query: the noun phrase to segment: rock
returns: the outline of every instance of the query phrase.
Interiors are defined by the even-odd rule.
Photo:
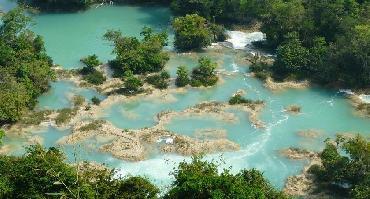
[[[291,105],[285,108],[286,113],[287,112],[293,114],[299,114],[301,111],[301,107],[297,105]]]
[[[280,91],[286,89],[303,89],[309,87],[309,82],[307,81],[298,82],[294,81],[275,82],[274,83],[273,79],[270,77],[268,77],[263,85],[267,88],[273,91]]]

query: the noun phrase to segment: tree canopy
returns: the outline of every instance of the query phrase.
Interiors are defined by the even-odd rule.
[[[325,149],[321,152],[320,157],[322,161],[322,166],[315,165],[310,168],[311,173],[316,175],[320,188],[328,187],[333,187],[339,188],[350,194],[351,198],[360,199],[364,199],[370,197],[370,142],[358,134],[356,137],[348,138],[342,136],[338,136],[335,141],[331,140],[327,140]]]
[[[116,56],[115,60],[111,61],[110,65],[115,71],[115,75],[122,77],[125,71],[131,71],[135,74],[143,74],[148,73],[157,72],[161,71],[166,63],[169,59],[168,53],[163,51],[163,47],[167,44],[167,33],[163,32],[159,33],[154,33],[152,29],[145,27],[141,33],[143,39],[139,40],[138,38],[134,37],[127,37],[123,36],[121,32],[117,31],[108,31],[104,36],[108,41],[113,42],[114,46],[114,52]]]
[[[192,72],[191,79],[191,85],[195,87],[204,86],[206,87],[215,85],[217,83],[218,79],[215,70],[217,67],[217,63],[212,62],[210,58],[205,57],[201,57],[198,61],[198,67],[194,68]]]
[[[156,186],[150,183],[147,179],[140,177],[136,177],[120,178],[114,177],[114,171],[104,168],[98,169],[85,163],[84,164],[72,165],[66,163],[64,154],[58,148],[43,149],[41,146],[37,145],[26,148],[26,154],[20,157],[6,156],[0,156],[0,198],[17,198],[21,199],[40,198],[76,198],[92,199],[97,198],[101,199],[126,198],[156,198],[159,190]]]
[[[117,198],[121,199],[136,198],[144,199],[159,198],[159,189],[145,178],[136,176],[130,176],[122,178],[115,176],[115,171],[89,163],[67,164],[63,153],[58,149],[53,147],[48,149],[45,149],[38,145],[27,147],[25,155],[19,157],[9,156],[0,156],[0,198],[17,198],[21,199],[38,198],[63,198],[110,199]],[[264,177],[262,173],[254,169],[248,170],[243,170],[236,174],[231,174],[230,170],[225,170],[221,173],[218,172],[218,167],[215,163],[205,161],[200,157],[193,157],[191,162],[181,162],[178,167],[172,173],[175,179],[168,191],[161,198],[265,198],[278,199],[287,198],[285,195],[275,189]]]
[[[212,31],[208,28],[206,19],[196,14],[191,15],[187,15],[183,17],[177,17],[173,22],[173,27],[175,31],[175,46],[178,50],[182,51],[186,51],[196,49],[200,49],[206,47],[211,44],[212,38]]]
[[[50,57],[46,54],[43,41],[41,37],[36,35],[28,29],[31,19],[23,14],[22,8],[16,8],[2,16],[2,23],[0,26],[0,109],[0,123],[17,121],[27,109],[33,108],[37,101],[37,97],[49,89],[49,81],[53,79],[54,75],[51,69],[52,61]]]
[[[236,174],[231,174],[230,170],[225,169],[222,173],[219,173],[217,166],[215,163],[205,161],[198,157],[194,157],[190,163],[185,162],[181,162],[178,167],[173,173],[175,180],[164,198],[169,198],[173,199],[178,198],[196,198],[200,199],[217,198],[259,198],[280,199],[287,198],[285,195],[278,191],[264,178],[262,173],[255,169],[247,170],[243,170]]]

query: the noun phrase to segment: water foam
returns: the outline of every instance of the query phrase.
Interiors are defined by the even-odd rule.
[[[265,36],[262,32],[255,32],[247,33],[239,31],[227,31],[227,33],[229,37],[226,41],[232,44],[232,47],[235,49],[245,49],[247,46],[252,44],[252,42],[264,40]]]

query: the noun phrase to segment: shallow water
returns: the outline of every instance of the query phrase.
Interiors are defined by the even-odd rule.
[[[57,81],[51,83],[49,91],[40,96],[38,100],[39,102],[37,109],[44,110],[48,109],[51,110],[55,110],[72,107],[72,103],[71,100],[74,96],[79,95],[84,97],[87,102],[91,102],[91,98],[96,97],[103,101],[106,97],[100,94],[95,90],[93,89],[81,88],[76,85],[72,82],[68,81]]]
[[[180,65],[185,65],[190,70],[197,65],[197,59],[201,56],[208,56],[219,64],[218,70],[229,75],[221,75],[222,79],[221,83],[214,87],[206,89],[190,89],[184,93],[173,94],[173,100],[169,102],[144,98],[122,103],[117,103],[105,109],[101,117],[111,122],[119,128],[140,128],[154,126],[156,114],[162,111],[169,110],[180,111],[204,101],[219,101],[226,102],[233,93],[240,89],[246,90],[246,98],[266,100],[266,105],[261,116],[267,127],[266,129],[255,129],[248,120],[248,115],[234,110],[239,119],[237,123],[232,124],[210,118],[201,117],[197,118],[175,118],[166,128],[186,135],[193,136],[196,130],[213,128],[226,130],[229,139],[241,145],[241,151],[206,156],[207,159],[225,159],[224,169],[232,165],[234,173],[243,168],[257,168],[263,171],[276,187],[282,188],[285,180],[288,176],[299,173],[306,162],[289,160],[279,155],[279,150],[290,147],[300,147],[317,151],[323,148],[323,141],[328,137],[334,137],[337,132],[356,132],[366,135],[370,135],[370,119],[360,118],[353,114],[353,109],[347,100],[340,93],[319,88],[313,88],[301,90],[290,90],[274,93],[264,88],[261,81],[245,75],[249,68],[239,58],[237,51],[228,49],[221,53],[208,52],[178,55],[173,54],[166,67],[173,78],[176,73],[176,68]],[[72,14],[47,14],[37,15],[34,19],[36,23],[33,30],[44,37],[48,53],[52,56],[55,62],[66,68],[79,67],[79,58],[94,53],[105,61],[113,57],[110,55],[111,47],[102,40],[102,36],[106,30],[112,28],[121,30],[127,35],[138,36],[142,27],[146,25],[159,29],[168,29],[168,24],[171,16],[168,9],[159,7],[152,7],[148,8],[129,6],[105,6],[100,8]],[[171,180],[169,173],[178,162],[190,158],[172,154],[163,155],[159,154],[154,155],[148,160],[137,162],[128,162],[115,159],[108,154],[97,152],[95,146],[101,144],[94,138],[77,145],[63,147],[70,160],[83,159],[105,163],[112,167],[120,169],[120,175],[145,175],[159,185],[165,186],[169,184]],[[39,109],[59,109],[71,106],[70,97],[78,93],[88,99],[96,95],[103,99],[95,90],[78,88],[73,83],[66,81],[51,83],[51,90],[39,98]],[[56,145],[56,141],[61,137],[70,133],[68,129],[63,131],[50,127],[31,133],[44,138],[44,146],[48,147]],[[4,143],[11,144],[18,149],[17,154],[21,153],[21,146],[26,145],[28,139],[22,138],[7,137]],[[283,111],[285,107],[295,103],[302,107],[302,113],[298,115],[291,115]],[[314,129],[322,133],[316,138],[306,138],[298,135],[298,131]],[[0,1],[1,6],[6,1]]]
[[[43,14],[34,16],[34,20],[37,25],[33,26],[32,30],[38,34],[44,36],[45,44],[48,53],[53,59],[55,64],[61,65],[65,68],[77,68],[81,66],[80,59],[88,55],[95,54],[104,62],[113,58],[111,45],[102,39],[106,31],[112,29],[121,30],[124,35],[131,36],[138,36],[144,26],[152,27],[156,30],[166,30],[170,19],[170,13],[168,9],[161,7],[148,7],[126,6],[103,6],[98,8],[95,8],[77,13],[55,14]]]

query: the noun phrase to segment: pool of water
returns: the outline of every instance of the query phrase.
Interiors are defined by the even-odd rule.
[[[81,88],[76,85],[72,82],[68,81],[57,81],[51,83],[49,91],[40,96],[38,100],[39,101],[37,109],[44,110],[48,109],[51,110],[55,110],[72,107],[72,103],[71,100],[74,96],[79,95],[84,97],[86,101],[91,102],[91,98],[96,97],[103,101],[106,97],[93,89]]]
[[[42,14],[34,16],[34,20],[37,25],[33,26],[32,30],[44,37],[45,44],[48,55],[52,57],[55,64],[61,65],[65,68],[77,68],[81,66],[80,59],[88,55],[95,54],[104,62],[115,57],[111,54],[112,48],[109,43],[103,40],[103,36],[108,29],[121,30],[123,34],[127,36],[138,36],[144,26],[148,26],[158,31],[167,30],[168,24],[170,20],[170,13],[169,9],[161,7],[114,6],[107,6],[97,8],[93,8],[86,11],[82,11],[78,13],[54,14]]]
[[[174,78],[177,66],[184,65],[190,70],[196,66],[198,58],[206,55],[219,64],[218,70],[222,72],[220,83],[214,87],[206,89],[191,88],[187,92],[172,94],[172,101],[165,101],[142,98],[114,104],[104,109],[101,118],[109,121],[121,129],[132,128],[136,129],[156,125],[155,117],[159,112],[167,110],[180,111],[204,101],[216,101],[227,102],[230,96],[240,89],[246,90],[246,98],[264,100],[266,105],[260,117],[266,125],[267,129],[254,129],[248,120],[248,114],[235,110],[239,122],[231,124],[210,118],[199,117],[176,118],[165,127],[170,130],[193,137],[195,130],[212,128],[226,130],[227,138],[241,145],[241,151],[218,154],[206,155],[207,160],[224,158],[223,169],[231,166],[234,172],[246,168],[257,168],[263,171],[276,187],[282,188],[285,180],[289,176],[299,173],[306,162],[289,160],[279,155],[279,150],[290,147],[300,147],[317,151],[324,147],[323,141],[328,137],[334,137],[337,132],[353,132],[368,136],[370,132],[370,120],[353,115],[353,109],[347,100],[339,92],[318,88],[313,88],[301,90],[289,90],[281,92],[272,92],[264,88],[262,82],[254,78],[246,76],[249,67],[240,60],[240,52],[229,49],[217,52],[207,52],[187,54],[172,54],[166,68]],[[65,68],[74,68],[80,66],[79,59],[84,56],[95,53],[105,62],[113,57],[110,53],[112,48],[101,38],[107,29],[121,29],[126,35],[139,36],[142,27],[149,26],[159,30],[167,30],[171,17],[169,9],[161,7],[111,6],[104,6],[83,12],[63,14],[42,14],[34,16],[35,25],[31,29],[44,37],[48,54],[54,59],[55,63],[60,64]],[[145,161],[135,162],[129,162],[116,159],[108,154],[98,152],[93,146],[99,145],[92,139],[80,144],[62,147],[71,161],[83,159],[105,163],[113,168],[120,169],[119,175],[145,175],[158,185],[167,186],[172,180],[169,173],[178,162],[190,158],[172,154],[162,155],[158,154]],[[89,100],[94,96],[104,99],[105,97],[98,94],[95,90],[79,88],[71,82],[65,81],[52,82],[50,91],[39,98],[38,109],[59,109],[71,106],[71,96],[78,94]],[[52,128],[44,128],[31,134],[42,136],[44,147],[56,146],[59,138],[70,133],[69,130],[60,130]],[[27,145],[27,138],[7,137],[4,143],[11,144],[20,153],[23,145]],[[285,107],[293,104],[297,104],[302,107],[302,113],[295,115],[291,115],[283,111]],[[311,129],[317,130],[322,133],[316,138],[310,138],[299,136],[297,132]],[[5,11],[15,5],[3,0],[0,3]]]

